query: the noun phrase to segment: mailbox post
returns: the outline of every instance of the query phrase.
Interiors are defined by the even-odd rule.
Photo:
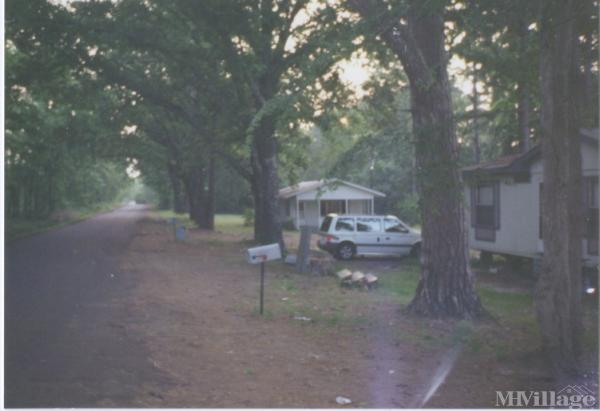
[[[281,250],[278,243],[247,249],[247,261],[251,264],[256,264],[260,263],[261,267],[260,278],[260,301],[259,305],[260,309],[260,314],[263,315],[264,299],[264,286],[265,266],[265,262],[278,259],[281,259]]]

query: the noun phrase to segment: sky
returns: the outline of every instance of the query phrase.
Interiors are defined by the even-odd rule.
[[[345,83],[354,90],[359,98],[362,94],[361,86],[368,80],[372,73],[368,66],[368,60],[364,57],[354,55],[351,59],[339,63],[341,71],[340,76]],[[466,68],[465,61],[453,55],[450,61],[448,69],[450,75],[454,80],[455,86],[465,94],[470,94],[472,89],[472,81],[461,74]]]

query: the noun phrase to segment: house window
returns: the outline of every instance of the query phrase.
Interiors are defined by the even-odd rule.
[[[327,215],[331,213],[342,214],[346,213],[346,200],[321,200],[320,205],[320,213],[321,217],[325,217]]]
[[[499,189],[499,182],[492,183],[480,183],[472,187],[471,192],[471,223],[475,230],[475,239],[485,241],[495,241],[496,231],[500,228]]]
[[[304,203],[303,201],[299,201],[298,205],[299,209],[299,217],[302,219],[306,218],[305,217],[304,207]]]
[[[476,210],[476,226],[482,228],[494,228],[495,224],[494,215],[494,190],[492,185],[482,185],[477,187]]]
[[[598,177],[588,177],[584,179],[585,188],[584,191],[586,194],[586,209],[585,234],[587,238],[588,254],[593,255],[598,255],[599,240],[599,228],[598,226],[599,222],[598,215],[599,211],[598,204],[598,197],[599,193],[598,188]]]

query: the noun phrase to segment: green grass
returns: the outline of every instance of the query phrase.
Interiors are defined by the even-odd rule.
[[[380,275],[380,285],[379,290],[394,297],[400,304],[405,305],[411,301],[414,295],[420,276],[420,268],[418,263],[415,258],[405,259],[406,263],[402,265],[400,271],[387,273]]]
[[[244,226],[244,219],[242,215],[234,214],[217,214],[215,217],[215,229],[221,232],[231,234],[244,234],[253,233],[253,226]]]
[[[192,228],[197,226],[189,217],[188,213],[176,213],[171,210],[158,210],[154,211],[155,215],[160,219],[169,220],[176,217],[177,224],[187,227],[185,228]]]
[[[219,232],[230,234],[247,234],[253,232],[253,227],[244,226],[244,220],[242,215],[236,214],[215,214],[215,230]],[[176,213],[170,210],[159,210],[155,212],[157,217],[165,220],[173,218],[177,218],[178,225],[182,225],[188,228],[194,228],[198,226],[190,219],[188,214],[184,213]]]

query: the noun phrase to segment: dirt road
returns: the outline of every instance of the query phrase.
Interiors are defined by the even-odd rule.
[[[131,241],[137,223],[145,213],[143,206],[131,206],[107,213],[77,224],[19,241],[7,247],[5,267],[5,406],[10,407],[87,407],[117,404],[124,407],[135,406],[136,395],[148,385],[164,383],[164,378],[158,370],[149,363],[143,346],[134,335],[125,333],[114,321],[125,313],[123,301],[133,286],[133,279],[130,274],[117,270],[117,262]]]

